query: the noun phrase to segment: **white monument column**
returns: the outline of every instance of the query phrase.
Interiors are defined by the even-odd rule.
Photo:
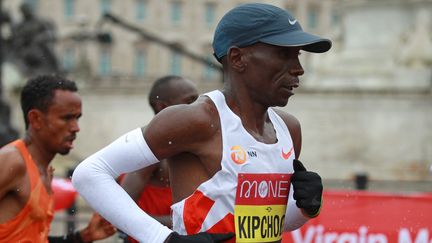
[[[411,91],[422,90],[430,86],[432,77],[431,58],[431,51],[432,41],[430,17],[432,12],[432,2],[425,0],[414,1],[400,0],[369,0],[361,1],[343,0],[340,6],[342,15],[341,24],[340,43],[336,42],[333,50],[326,54],[314,57],[311,65],[315,72],[309,75],[306,86],[322,89],[359,90],[413,90]]]

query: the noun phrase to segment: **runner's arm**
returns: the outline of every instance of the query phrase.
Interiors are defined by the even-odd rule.
[[[73,185],[88,203],[105,218],[118,228],[134,238],[141,241],[158,242],[163,242],[172,231],[168,228],[162,225],[139,208],[136,204],[115,180],[120,174],[130,172],[158,162],[157,158],[151,151],[143,137],[141,129],[135,129],[119,138],[108,146],[97,152],[79,164],[75,170],[72,179]]]
[[[205,130],[211,128],[208,124],[205,109],[198,109],[205,112],[201,115],[196,106],[190,105],[179,105],[166,108],[153,118],[143,133],[139,128],[124,135],[106,147],[92,155],[81,163],[76,169],[73,175],[72,182],[78,191],[89,204],[107,220],[127,234],[138,240],[146,242],[163,242],[172,231],[158,222],[140,209],[132,199],[114,179],[123,173],[128,173],[156,163],[161,159],[167,158],[183,152],[189,152],[194,148],[199,147],[203,140],[208,138],[209,134],[214,134]]]
[[[10,147],[3,147],[0,153],[0,160],[2,165],[2,169],[0,171],[0,203],[8,196],[12,196],[19,197],[19,191],[22,190],[23,181],[26,177],[27,171],[25,162],[21,156],[15,148],[8,146]],[[0,222],[6,222],[17,214],[20,206],[16,206],[16,202],[9,201],[9,203],[1,203],[2,207],[0,209],[1,212],[0,217]],[[28,201],[25,199],[21,200],[22,201]]]
[[[26,174],[26,165],[24,160],[16,148],[12,146],[8,146],[2,148],[0,152],[0,160],[2,165],[2,169],[0,171],[0,199],[9,191],[14,189],[20,182]]]
[[[141,194],[146,186],[155,170],[158,168],[156,164],[149,166],[136,171],[125,174],[121,181],[120,180],[120,184],[125,191],[130,195],[135,202],[137,203],[140,198]]]
[[[294,188],[292,183],[291,186],[286,213],[285,222],[284,226],[285,230],[290,231],[297,229],[303,225],[311,218],[317,216],[315,215],[310,217],[306,216],[302,209],[297,206],[297,202],[294,198]],[[301,127],[300,123],[297,118],[290,114],[286,112],[280,110],[274,109],[277,113],[284,121],[290,133],[292,139],[295,152],[296,159],[299,158],[302,146],[302,138]]]

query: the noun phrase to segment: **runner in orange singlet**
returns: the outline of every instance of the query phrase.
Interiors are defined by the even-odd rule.
[[[54,213],[54,202],[51,184],[54,169],[49,164],[57,153],[65,155],[73,148],[73,143],[79,130],[78,121],[81,115],[81,99],[77,92],[77,88],[74,82],[55,76],[41,76],[30,80],[24,87],[21,94],[21,102],[26,128],[25,138],[13,142],[0,149],[0,160],[3,166],[0,172],[0,242],[20,242],[31,243],[54,242],[90,242],[94,240],[103,239],[114,234],[115,230],[110,224],[97,214],[94,214],[88,226],[82,230],[60,237],[48,237],[50,226]]]

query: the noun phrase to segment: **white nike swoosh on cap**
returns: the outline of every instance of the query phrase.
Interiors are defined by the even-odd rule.
[[[294,25],[297,21],[295,18],[294,20],[288,19],[289,23],[292,25]]]

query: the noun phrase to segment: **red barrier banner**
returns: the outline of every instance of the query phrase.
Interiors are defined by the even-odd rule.
[[[73,186],[70,179],[60,178],[54,177],[52,181],[52,187],[54,198],[54,209],[57,211],[63,210],[70,207],[75,200],[77,195],[77,192]]]
[[[320,215],[316,218],[311,220],[298,230],[284,233],[282,242],[285,243],[432,243],[432,193],[416,194],[393,194],[379,193],[364,191],[326,191],[323,196],[324,202]]]

